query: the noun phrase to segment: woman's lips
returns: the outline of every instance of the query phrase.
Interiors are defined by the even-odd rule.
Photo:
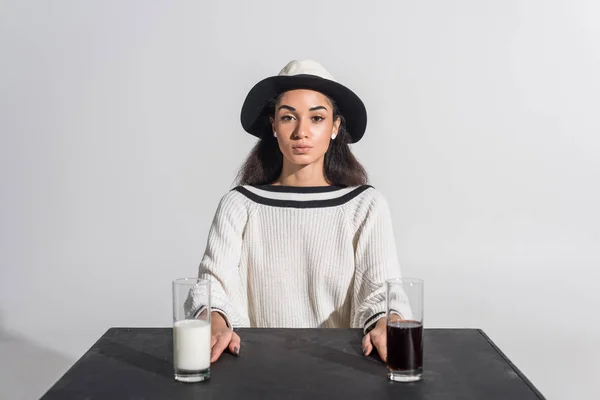
[[[312,148],[311,146],[293,146],[292,148],[295,153],[302,154],[308,153]]]

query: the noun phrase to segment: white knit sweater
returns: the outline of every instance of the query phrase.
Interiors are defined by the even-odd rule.
[[[222,312],[233,327],[279,327],[298,328],[321,327],[360,327],[368,330],[377,319],[385,314],[385,279],[401,276],[387,202],[381,194],[370,186],[344,188],[336,187],[295,187],[266,185],[236,187],[222,198],[210,229],[206,249],[199,268],[199,277],[211,280],[213,310]]]

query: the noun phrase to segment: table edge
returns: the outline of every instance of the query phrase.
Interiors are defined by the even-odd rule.
[[[486,340],[494,349],[505,361],[513,370],[528,386],[534,393],[538,398],[542,400],[547,400],[542,394],[524,374],[520,370],[506,355],[491,339],[482,329],[476,329]]]
[[[62,375],[44,392],[40,398],[41,400],[49,394],[60,381],[65,376],[79,364],[81,363],[83,359],[94,347],[100,340],[112,330],[116,327],[110,327],[89,347]]]
[[[547,400],[542,394],[524,374],[520,370],[506,355],[491,339],[482,329],[476,328],[424,328],[427,330],[466,330],[477,331],[493,348],[525,383],[540,400]],[[80,358],[76,360],[74,364],[46,390],[40,399],[44,398],[58,383],[62,378],[79,364],[82,360],[101,339],[111,331],[122,329],[157,329],[168,329],[171,327],[135,327],[115,326],[113,327],[109,327],[84,353]],[[362,331],[360,328],[329,328],[332,329],[353,330]],[[265,329],[292,329],[296,330],[298,328],[262,328]],[[243,330],[246,329],[262,329],[260,328],[239,328]],[[328,328],[315,328],[317,329],[326,329]],[[310,329],[316,329],[314,328],[307,328]]]

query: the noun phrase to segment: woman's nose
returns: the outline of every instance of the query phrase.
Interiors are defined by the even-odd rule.
[[[305,119],[299,119],[299,121],[295,131],[295,135],[293,135],[297,138],[307,138],[310,131],[309,122],[304,120]]]

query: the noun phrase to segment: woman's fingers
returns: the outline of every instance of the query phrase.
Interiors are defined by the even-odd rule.
[[[241,344],[241,340],[238,334],[229,330],[212,336],[211,341],[211,363],[217,361],[225,349],[229,349],[230,352],[235,355],[239,355]]]
[[[369,333],[364,336],[363,341],[363,347],[365,355],[369,355],[372,351],[373,347],[376,349],[382,361],[386,362],[387,358],[387,343],[386,322],[386,318],[380,318],[376,323],[373,329]]]
[[[382,334],[378,332],[377,333],[373,332],[371,332],[371,341],[377,350],[378,353],[382,361],[386,362],[387,358],[387,341],[386,334],[384,333]]]
[[[241,346],[241,340],[238,334],[234,332],[233,333],[228,348],[231,353],[237,356],[239,355],[240,348]]]
[[[212,347],[211,356],[211,363],[216,361],[227,347],[231,339],[232,333],[231,331],[212,337],[217,339],[215,343]]]
[[[371,335],[372,334],[368,333],[363,337],[362,344],[362,351],[365,356],[368,356],[372,351],[373,347],[371,341]]]

